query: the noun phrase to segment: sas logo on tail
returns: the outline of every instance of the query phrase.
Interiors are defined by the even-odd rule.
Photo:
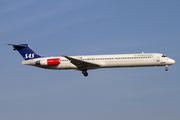
[[[34,58],[34,53],[32,54],[25,54],[25,59],[30,58]]]

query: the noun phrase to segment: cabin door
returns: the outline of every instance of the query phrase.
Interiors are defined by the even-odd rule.
[[[156,58],[157,63],[158,62],[160,62],[160,57],[158,55]]]

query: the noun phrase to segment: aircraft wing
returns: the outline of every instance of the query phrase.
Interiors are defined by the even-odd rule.
[[[91,69],[95,68],[99,68],[100,66],[100,65],[93,63],[92,63],[85,61],[80,60],[67,56],[62,56],[68,59],[69,61],[70,59],[70,62],[76,66],[77,66],[77,68],[81,70],[82,69],[86,69],[91,68]]]

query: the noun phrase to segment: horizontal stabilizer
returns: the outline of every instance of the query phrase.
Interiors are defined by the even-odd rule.
[[[12,50],[17,50],[16,47],[20,47],[25,48],[29,46],[26,44],[22,45],[24,44],[20,45],[12,44],[7,44],[13,46],[15,48]]]

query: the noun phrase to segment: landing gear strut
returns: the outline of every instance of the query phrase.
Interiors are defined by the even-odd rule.
[[[168,71],[168,65],[166,65],[165,71]]]
[[[83,75],[87,77],[88,75],[87,70],[83,70],[82,73],[83,74],[85,74]]]

